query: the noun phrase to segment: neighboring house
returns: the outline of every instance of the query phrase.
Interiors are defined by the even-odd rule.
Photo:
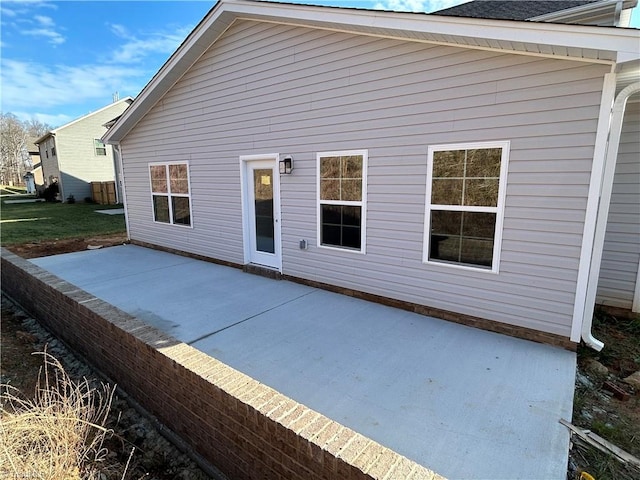
[[[115,147],[123,174],[128,234],[133,241],[191,253],[233,264],[271,269],[289,278],[387,302],[424,313],[531,339],[572,346],[582,338],[595,349],[603,346],[591,334],[591,322],[617,150],[618,119],[630,94],[638,91],[639,31],[621,28],[419,14],[235,0],[222,0],[211,10],[103,138]],[[640,253],[636,244],[629,247],[629,270],[638,268]],[[638,155],[626,153],[629,164],[623,173],[638,170]],[[617,2],[626,8],[636,2]],[[633,221],[624,213],[618,220]]]
[[[91,182],[115,181],[115,172],[112,146],[104,144],[101,138],[106,131],[105,123],[123,113],[132,102],[133,98],[127,97],[77,119],[69,123],[48,132],[36,141],[39,148],[42,170],[45,184],[49,185],[56,180],[59,184],[60,198],[65,202],[72,194],[76,201],[81,201],[92,195],[90,186]]]
[[[27,142],[27,148],[29,157],[31,164],[31,171],[35,185],[38,186],[44,184],[44,179],[42,171],[39,148],[36,143],[36,139],[29,139]]]

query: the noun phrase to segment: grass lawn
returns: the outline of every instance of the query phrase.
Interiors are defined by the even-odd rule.
[[[124,215],[109,215],[97,213],[94,211],[112,208],[121,208],[121,206],[114,206],[80,203],[71,204],[42,202],[34,203],[7,204],[2,202],[0,213],[0,243],[4,246],[31,242],[122,233],[126,231]]]

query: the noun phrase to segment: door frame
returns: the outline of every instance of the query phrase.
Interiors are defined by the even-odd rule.
[[[249,172],[252,162],[269,162],[273,169],[274,234],[274,260],[273,264],[263,266],[276,269],[281,273],[282,269],[281,215],[280,194],[280,176],[278,168],[279,154],[274,153],[270,154],[248,155],[240,156],[241,191],[242,213],[243,244],[244,264],[252,263],[252,248],[250,231],[251,227],[251,222],[256,220],[250,217],[250,203],[252,196],[248,183],[250,178]]]

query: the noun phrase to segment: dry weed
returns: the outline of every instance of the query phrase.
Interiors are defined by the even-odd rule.
[[[86,378],[77,382],[73,381],[66,372],[60,362],[45,351],[37,353],[43,355],[44,364],[40,371],[35,395],[32,400],[23,398],[18,390],[8,385],[0,385],[0,478],[20,478],[56,480],[99,479],[109,475],[100,475],[110,471],[105,461],[107,450],[102,446],[106,436],[113,433],[105,427],[115,388],[101,382],[98,386],[92,386]]]

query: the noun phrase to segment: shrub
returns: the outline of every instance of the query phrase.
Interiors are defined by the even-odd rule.
[[[23,478],[26,474],[31,478],[43,478],[55,480],[96,479],[109,467],[104,464],[107,451],[102,447],[105,436],[111,432],[104,427],[111,405],[114,389],[103,383],[98,387],[92,387],[86,378],[79,382],[72,381],[59,361],[44,351],[44,365],[41,369],[35,395],[33,400],[24,399],[16,389],[8,385],[1,385],[2,391],[0,395],[0,472],[8,478]]]

